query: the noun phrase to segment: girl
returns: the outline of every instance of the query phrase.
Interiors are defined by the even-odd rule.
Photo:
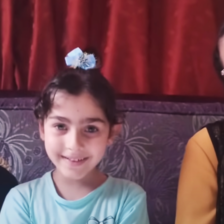
[[[193,136],[188,142],[182,165],[179,183],[177,203],[176,224],[224,224],[224,168],[224,120],[208,125]],[[224,72],[223,68],[224,62],[224,26],[222,26],[220,32],[217,47],[214,56],[214,64],[220,78],[224,82]]]
[[[11,190],[4,203],[0,217],[0,224],[50,224],[61,223],[72,224],[76,223],[81,224],[95,224],[99,223],[118,224],[149,224],[147,212],[146,195],[142,188],[135,184],[129,181],[115,178],[105,175],[98,170],[97,166],[104,155],[107,145],[111,144],[114,138],[119,133],[121,120],[116,110],[114,95],[113,90],[109,83],[100,73],[98,69],[93,69],[96,65],[96,61],[93,55],[88,55],[77,48],[68,54],[66,58],[66,63],[74,68],[69,68],[59,73],[44,89],[40,98],[37,102],[34,113],[39,122],[39,129],[40,135],[45,144],[46,151],[50,159],[55,166],[54,170],[45,174],[43,177],[20,185]]]

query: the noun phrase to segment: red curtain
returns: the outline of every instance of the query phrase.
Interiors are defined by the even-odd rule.
[[[216,40],[218,29],[224,17],[224,0],[218,0],[119,0],[0,0],[0,90],[40,90],[43,86],[54,74],[58,70],[65,66],[64,57],[68,52],[76,47],[95,49],[103,59],[102,72],[120,93],[139,93],[159,95],[224,96],[223,87],[214,70],[212,62],[212,53]]]

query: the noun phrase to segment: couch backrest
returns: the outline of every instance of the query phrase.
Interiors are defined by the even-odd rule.
[[[105,157],[100,165],[100,169],[111,175],[128,179],[134,181],[139,184],[146,190],[148,198],[148,208],[151,224],[173,224],[175,217],[177,187],[180,168],[185,146],[189,138],[197,131],[206,124],[223,118],[224,110],[224,104],[218,103],[183,103],[128,100],[117,100],[118,109],[126,113],[126,120],[121,134],[114,144],[108,148]],[[32,112],[35,98],[0,98],[0,158],[0,164],[10,170],[20,182],[25,182],[41,176],[46,172],[52,169],[53,166],[47,157],[45,152],[43,143],[39,138],[37,121],[36,121]]]

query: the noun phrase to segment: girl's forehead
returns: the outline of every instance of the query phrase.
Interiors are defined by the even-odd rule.
[[[81,106],[86,104],[87,103],[92,106],[95,107],[99,107],[98,101],[94,99],[88,92],[84,92],[78,95],[73,95],[64,91],[58,91],[55,95],[53,102],[54,107],[55,106],[59,106],[67,104],[72,105],[79,105]]]
[[[60,92],[57,92],[54,98],[51,113],[62,113],[68,116],[73,116],[75,115],[81,117],[105,117],[102,109],[99,105],[97,101],[88,93],[84,92],[76,96],[63,91],[58,91]]]

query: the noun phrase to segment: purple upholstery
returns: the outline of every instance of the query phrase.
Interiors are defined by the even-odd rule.
[[[175,212],[176,196],[179,172],[185,146],[189,138],[197,131],[206,124],[223,118],[224,110],[224,104],[216,103],[180,103],[164,102],[119,100],[118,108],[126,113],[126,120],[121,135],[112,146],[108,148],[104,159],[100,165],[100,168],[107,173],[117,177],[122,177],[136,182],[142,186],[147,192],[148,198],[148,208],[151,224],[174,224]],[[34,117],[32,110],[35,98],[0,98],[0,156],[6,160],[8,167],[20,182],[28,181],[41,176],[47,171],[53,168],[46,155],[43,144],[39,138],[37,123]]]

